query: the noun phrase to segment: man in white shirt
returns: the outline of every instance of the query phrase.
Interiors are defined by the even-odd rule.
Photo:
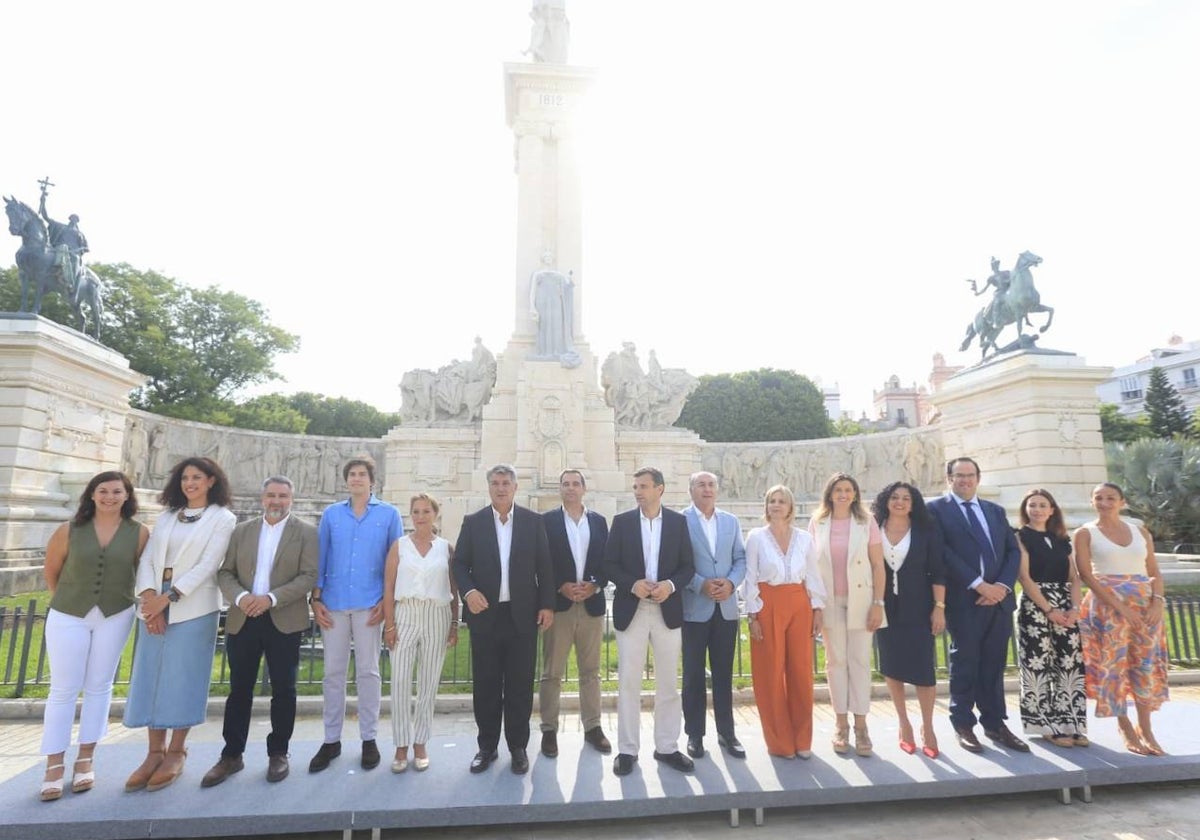
[[[511,755],[511,771],[519,775],[529,772],[528,748],[538,632],[553,625],[555,596],[554,577],[544,523],[538,514],[514,503],[518,485],[514,467],[501,463],[487,470],[490,505],[464,518],[451,566],[466,609],[465,617],[470,630],[473,682],[473,708],[478,731],[478,751],[470,764],[471,773],[482,773],[495,761],[502,728]]]
[[[271,730],[267,737],[268,781],[279,782],[289,774],[288,749],[297,710],[295,683],[303,631],[310,626],[307,595],[316,581],[318,564],[318,537],[316,527],[290,515],[293,491],[291,479],[275,475],[264,482],[261,503],[264,516],[236,525],[217,578],[224,598],[230,605],[226,621],[226,650],[230,673],[230,692],[225,705],[223,732],[225,744],[220,758],[201,781],[202,787],[213,787],[244,767],[242,755],[248,739],[253,696],[261,661],[265,656],[272,689]]]
[[[705,755],[703,740],[706,730],[707,698],[706,661],[710,664],[714,717],[719,745],[732,757],[745,759],[746,753],[735,733],[732,705],[732,669],[740,617],[735,592],[746,575],[746,556],[740,526],[736,517],[717,508],[718,480],[713,473],[701,471],[690,476],[689,487],[692,505],[682,511],[687,519],[696,572],[683,591],[684,622],[682,631],[683,685],[682,701],[688,754],[694,759]]]
[[[642,675],[648,645],[654,649],[656,695],[654,709],[654,758],[684,773],[693,770],[693,761],[677,749],[681,725],[681,704],[677,681],[683,612],[680,592],[694,576],[692,548],[684,515],[662,507],[661,500],[666,486],[661,471],[647,467],[634,473],[633,491],[638,507],[615,516],[605,551],[605,575],[614,583],[613,618],[618,648],[618,755],[614,761],[614,773],[620,777],[632,772],[640,744],[640,707]]]
[[[579,470],[567,469],[560,474],[559,484],[562,506],[542,514],[549,543],[557,592],[555,622],[543,637],[543,667],[539,692],[543,755],[551,759],[558,755],[559,702],[562,682],[571,648],[575,648],[579,679],[580,713],[586,742],[603,754],[611,753],[611,745],[601,727],[600,659],[603,642],[605,608],[603,558],[608,532],[607,523],[601,515],[585,508],[586,479]]]

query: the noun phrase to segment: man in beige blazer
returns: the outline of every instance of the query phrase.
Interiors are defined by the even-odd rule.
[[[230,691],[225,707],[223,730],[225,745],[220,759],[202,780],[202,787],[213,787],[244,767],[242,756],[248,737],[253,697],[261,660],[265,656],[272,689],[271,731],[267,739],[268,765],[267,780],[275,783],[289,775],[288,746],[294,727],[296,708],[296,682],[302,633],[310,624],[307,596],[315,584],[318,566],[318,536],[316,527],[290,515],[294,485],[287,477],[273,476],[264,482],[261,501],[264,516],[237,524],[217,577],[223,597],[230,605],[226,621],[226,649],[230,672]]]

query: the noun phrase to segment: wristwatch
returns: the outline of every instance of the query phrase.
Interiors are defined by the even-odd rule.
[[[881,607],[885,606],[885,600],[876,599],[872,601],[872,605]]]
[[[178,603],[182,596],[182,594],[180,591],[173,587],[168,591],[168,598],[169,602],[174,603]]]

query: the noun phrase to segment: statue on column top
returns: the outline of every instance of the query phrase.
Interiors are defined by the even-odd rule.
[[[529,14],[533,21],[530,44],[523,54],[530,56],[534,62],[543,63],[564,64],[568,63],[568,51],[570,23],[566,16],[565,0],[533,0],[533,6]]]

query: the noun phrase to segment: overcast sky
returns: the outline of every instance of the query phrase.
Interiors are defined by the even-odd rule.
[[[974,362],[978,351],[957,352],[966,324],[985,299],[971,297],[965,278],[985,278],[993,254],[1008,269],[1024,249],[1045,259],[1033,275],[1056,320],[1041,345],[1078,352],[1094,365],[1126,364],[1176,333],[1200,339],[1195,248],[1200,219],[1200,4],[1180,0],[1047,2],[716,2],[568,0],[572,62],[598,69],[583,119],[585,336],[600,359],[629,339],[664,364],[700,374],[774,366],[841,386],[843,407],[860,412],[889,375],[923,384],[938,350],[952,363]],[[312,390],[398,409],[401,373],[469,356],[475,334],[498,353],[512,334],[516,208],[511,133],[505,125],[502,64],[518,60],[529,41],[528,0],[308,3],[304,2],[7,3],[4,13],[4,79],[0,190],[37,206],[39,177],[51,176],[50,211],[58,219],[77,212],[96,261],[125,262],[199,286],[215,284],[264,302],[274,322],[302,337],[301,352],[278,360],[286,380],[264,390]],[[19,241],[0,239],[0,260],[9,265]]]

